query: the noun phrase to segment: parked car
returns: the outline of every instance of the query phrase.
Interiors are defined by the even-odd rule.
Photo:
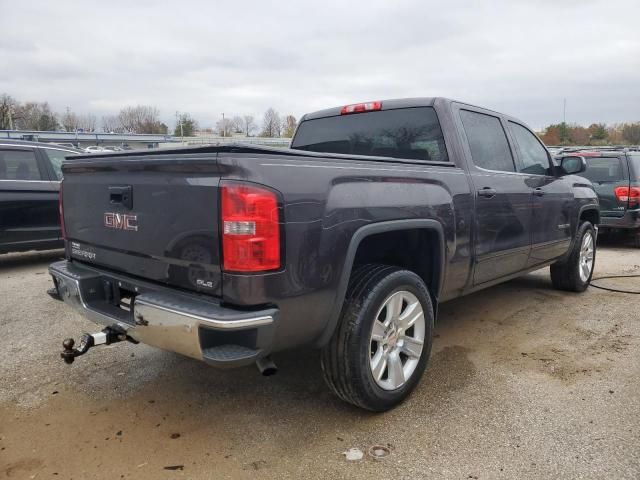
[[[289,149],[237,144],[89,155],[65,161],[61,200],[66,238],[66,259],[49,267],[59,297],[105,328],[100,334],[82,336],[78,349],[71,338],[64,341],[62,356],[69,363],[95,345],[129,339],[187,355],[218,367],[237,367],[255,362],[264,374],[276,370],[269,354],[303,346],[320,348],[323,374],[328,385],[340,398],[366,409],[383,412],[402,401],[419,382],[430,354],[434,323],[438,304],[550,265],[554,287],[581,293],[589,285],[594,266],[596,230],[599,222],[598,199],[591,183],[576,175],[586,168],[583,157],[566,156],[556,168],[547,149],[524,123],[506,115],[440,97],[363,103],[325,110],[303,116]]]
[[[65,156],[79,154],[78,150],[65,148],[50,144],[22,141],[0,140],[0,254],[8,252],[60,248],[64,246],[60,230],[58,207],[58,199],[59,183],[62,177],[61,165]]]
[[[603,233],[618,231],[631,234],[634,239],[635,245],[640,248],[640,151],[627,149],[608,149],[604,148],[573,152],[586,158],[587,168],[582,175],[590,180],[593,184],[600,200],[601,220],[600,226]]]
[[[109,151],[109,150],[102,146],[96,146],[88,146],[84,148],[84,151],[87,153],[104,152]]]

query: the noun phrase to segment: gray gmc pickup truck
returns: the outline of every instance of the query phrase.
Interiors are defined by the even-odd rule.
[[[442,98],[420,98],[369,102],[324,110],[303,116],[289,150],[236,144],[70,157],[64,164],[60,204],[67,259],[49,266],[56,290],[51,292],[106,328],[98,333],[64,341],[62,357],[69,363],[95,345],[120,341],[142,342],[207,362],[215,367],[235,367],[255,363],[264,374],[276,371],[270,354],[302,346],[320,348],[325,382],[340,398],[371,411],[385,411],[402,401],[418,383],[428,362],[438,304],[550,265],[554,287],[577,292],[587,289],[593,271],[599,208],[593,185],[578,175],[586,168],[583,157],[566,156],[555,166],[546,148],[525,124],[504,114]]]

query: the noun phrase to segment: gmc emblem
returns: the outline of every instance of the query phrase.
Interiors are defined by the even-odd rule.
[[[137,215],[106,212],[104,215],[104,226],[109,228],[132,231],[138,231],[137,219]]]

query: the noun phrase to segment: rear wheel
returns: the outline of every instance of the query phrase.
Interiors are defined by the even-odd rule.
[[[412,272],[395,267],[380,265],[367,265],[357,268],[353,273],[339,324],[329,343],[322,351],[321,359],[325,382],[343,400],[372,411],[386,411],[405,399],[418,383],[425,369],[431,349],[433,324],[433,306],[427,289],[422,279]]]
[[[578,292],[586,290],[592,278],[596,255],[596,241],[595,230],[593,226],[590,222],[583,222],[579,226],[572,249],[568,257],[564,260],[551,265],[551,277],[553,285],[556,289]]]

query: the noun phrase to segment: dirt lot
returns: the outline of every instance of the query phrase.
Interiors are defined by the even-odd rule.
[[[352,408],[333,397],[323,385],[317,352],[294,352],[275,357],[281,371],[274,377],[262,378],[254,367],[222,372],[180,356],[143,346],[119,345],[97,349],[67,367],[58,357],[62,338],[98,329],[44,292],[51,284],[45,268],[60,252],[0,256],[0,478],[134,478],[139,479],[186,478],[211,479],[232,478],[455,478],[459,479],[540,478],[640,478],[640,296],[611,293],[593,288],[581,296],[552,291],[547,269],[442,306],[431,362],[421,385],[408,401],[391,413],[374,415]],[[640,273],[640,250],[611,244],[600,250],[595,274]],[[359,462],[347,462],[341,453],[354,446],[363,450],[374,444],[389,445],[392,454],[380,462],[366,457]],[[614,281],[619,288],[640,289],[640,278]]]

